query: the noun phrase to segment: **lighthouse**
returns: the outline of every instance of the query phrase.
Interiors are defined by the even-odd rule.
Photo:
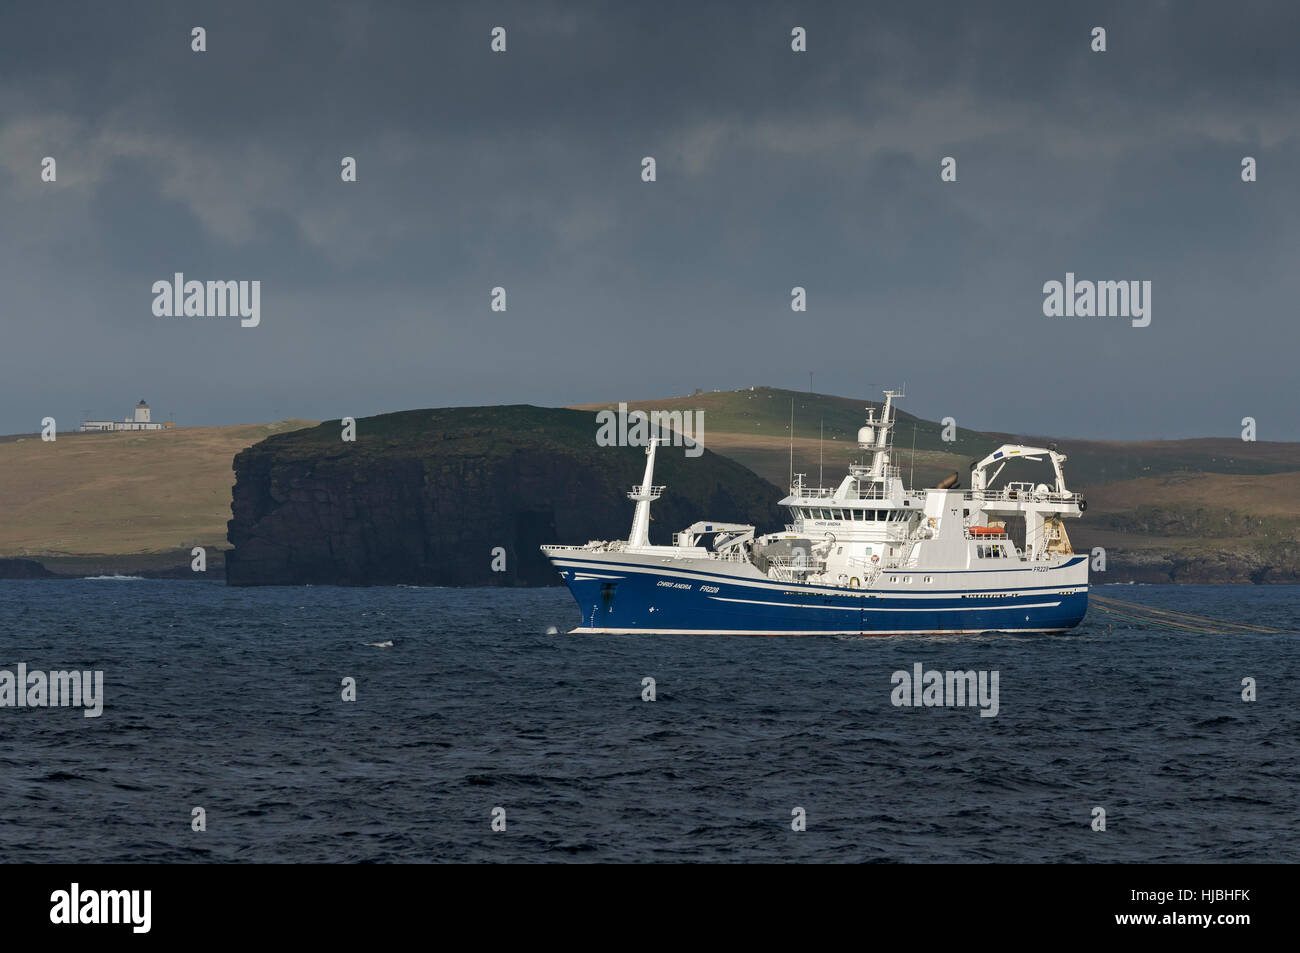
[[[172,429],[173,425],[172,421],[160,422],[152,422],[149,404],[142,398],[133,409],[131,415],[119,420],[83,420],[80,430],[86,432],[141,431]]]

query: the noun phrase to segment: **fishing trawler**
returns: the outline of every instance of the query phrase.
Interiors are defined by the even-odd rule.
[[[672,546],[649,542],[650,506],[667,488],[654,483],[655,455],[661,438],[649,438],[644,478],[627,496],[636,504],[628,539],[541,547],[573,593],[583,618],[573,633],[654,633],[779,635],[1022,632],[1060,632],[1075,626],[1087,612],[1088,557],[1073,552],[1062,519],[1081,517],[1087,501],[1066,487],[1063,466],[1067,458],[1055,448],[1005,444],[971,465],[969,489],[961,489],[956,473],[933,489],[905,488],[899,467],[890,464],[898,391],[886,390],[880,408],[869,407],[857,441],[864,455],[833,488],[805,486],[802,474],[793,477],[789,495],[779,502],[790,512],[785,531],[755,538],[753,525],[700,521],[676,534]],[[1050,482],[1016,481],[993,486],[1009,462],[1050,462]]]

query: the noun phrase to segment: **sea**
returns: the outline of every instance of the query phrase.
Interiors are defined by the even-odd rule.
[[[0,582],[0,670],[103,672],[102,714],[88,718],[83,707],[0,707],[0,857],[11,862],[1298,862],[1300,835],[1294,812],[1300,765],[1300,588],[1257,586],[1102,586],[1095,593],[1133,603],[1285,630],[1283,634],[1168,631],[1093,611],[1068,634],[852,637],[577,636],[578,611],[566,589],[236,587],[209,582],[113,578]],[[934,670],[997,674],[997,705],[918,705],[897,674]]]

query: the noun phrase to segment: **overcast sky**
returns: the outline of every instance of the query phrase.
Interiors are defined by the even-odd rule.
[[[977,428],[1119,439],[1240,434],[1242,416],[1257,417],[1260,439],[1300,439],[1295,363],[1300,282],[1300,7],[1293,3],[727,3],[231,4],[223,3],[9,3],[0,21],[0,433],[34,431],[48,414],[70,430],[84,411],[121,418],[141,397],[185,426],[353,416],[429,406],[526,402],[543,405],[668,396],[764,384],[823,392],[865,397],[906,381],[908,411]],[[236,318],[156,318],[151,286],[180,270],[191,280],[261,280],[261,326],[243,329]],[[1152,281],[1152,322],[1043,316],[1044,281],[1084,279]],[[341,157],[357,157],[358,182],[341,182]],[[656,157],[658,182],[641,182],[641,157]],[[1244,155],[1258,159],[1258,182],[1240,181]],[[807,288],[808,312],[790,311],[793,286]],[[940,182],[942,157],[957,158],[957,182]],[[490,51],[492,27],[507,29],[507,53]],[[506,288],[508,311],[489,310],[492,287]],[[807,53],[790,51],[794,26],[807,28]],[[207,52],[191,51],[191,27],[207,29]],[[42,157],[57,159],[57,182],[41,182]],[[1091,52],[1093,26],[1106,27],[1107,52]]]

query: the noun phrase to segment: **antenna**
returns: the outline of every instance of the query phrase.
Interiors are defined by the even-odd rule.
[[[912,446],[911,455],[911,464],[909,474],[909,488],[914,490],[914,474],[915,448],[917,428],[917,424],[914,419],[914,425]]]
[[[820,423],[819,452],[819,488],[823,486],[823,467],[824,453],[823,449],[824,439],[824,417]]]
[[[793,432],[794,410],[794,399],[792,396],[791,401],[791,411],[789,429],[789,479],[790,485],[793,485]]]

